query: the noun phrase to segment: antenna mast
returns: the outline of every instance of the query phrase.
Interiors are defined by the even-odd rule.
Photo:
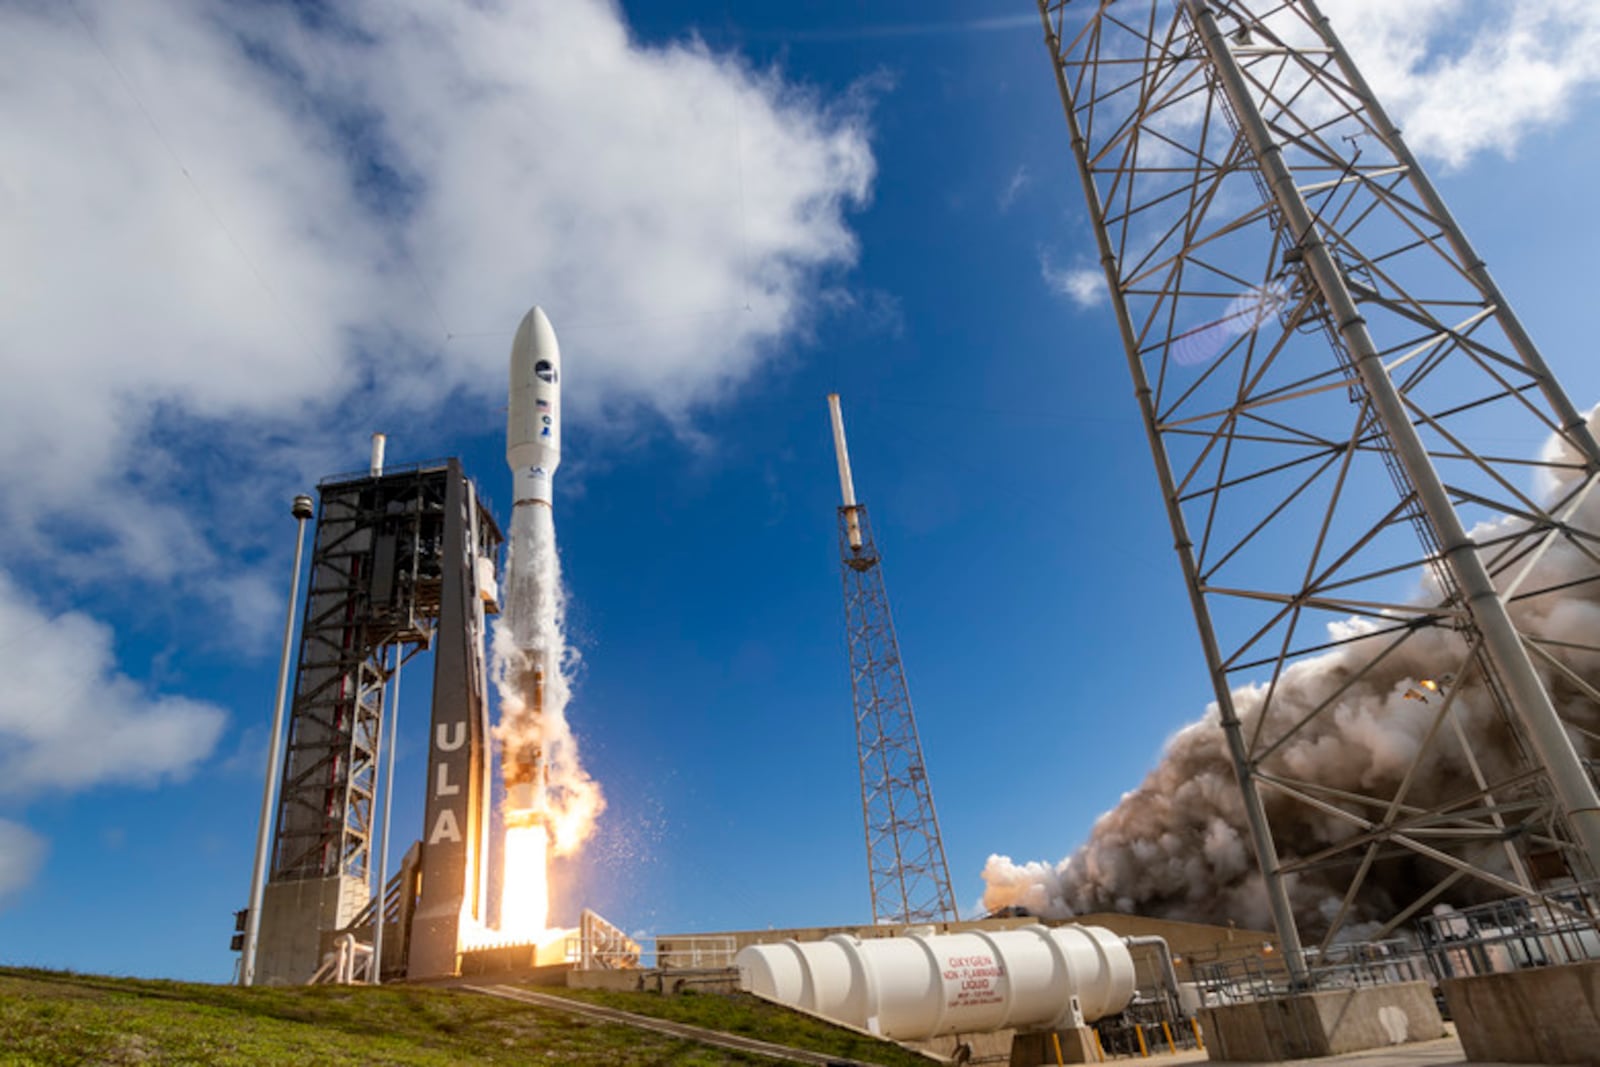
[[[874,923],[923,923],[959,919],[880,564],[865,507],[856,501],[838,394],[828,394],[843,503],[838,510],[842,579],[873,919]]]

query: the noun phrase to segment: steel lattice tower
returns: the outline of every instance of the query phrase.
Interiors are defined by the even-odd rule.
[[[1600,804],[1585,760],[1600,732],[1595,628],[1557,627],[1555,597],[1596,598],[1600,567],[1600,453],[1594,437],[1313,0],[1125,0],[1116,4],[1039,0],[1080,178],[1213,685],[1253,844],[1293,976],[1306,975],[1292,896],[1307,878],[1339,884],[1338,906],[1316,922],[1329,944],[1380,870],[1403,863],[1407,895],[1386,901],[1385,933],[1449,892],[1521,893],[1554,861],[1577,879],[1592,877],[1600,854]],[[1361,725],[1345,721],[1359,701],[1386,707],[1384,728],[1404,725],[1416,746],[1406,759],[1334,782],[1313,779],[1285,757],[1294,745]]]
[[[456,924],[464,914],[481,914],[477,859],[483,789],[468,767],[487,747],[487,710],[482,651],[486,605],[479,560],[493,560],[502,535],[456,459],[438,463],[332,477],[318,486],[320,504],[304,602],[294,697],[288,726],[269,878],[263,894],[259,957],[253,980],[269,983],[306,981],[322,959],[325,938],[376,912],[371,893],[378,752],[385,686],[398,662],[432,646],[434,650],[434,718],[460,724],[459,742],[445,752],[430,744],[429,782],[445,781],[433,773],[444,759],[455,761],[446,776],[456,784],[449,794],[430,793],[421,865],[421,906],[414,926],[393,943],[422,946],[399,960],[414,975],[435,975],[455,966]],[[450,807],[460,848],[433,840],[432,821],[442,807]],[[410,901],[388,908],[410,916]]]
[[[829,396],[844,504],[838,510],[842,579],[873,923],[924,923],[959,920],[947,863],[877,551],[864,505],[856,503],[837,394]]]

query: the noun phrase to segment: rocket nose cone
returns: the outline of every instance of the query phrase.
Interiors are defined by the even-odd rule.
[[[535,353],[549,359],[559,359],[559,348],[554,329],[548,317],[540,306],[535,306],[528,311],[519,325],[513,347],[514,354]]]

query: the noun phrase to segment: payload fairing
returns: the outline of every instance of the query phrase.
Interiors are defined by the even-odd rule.
[[[552,505],[552,478],[560,460],[560,351],[555,332],[543,310],[535,305],[524,317],[515,336],[511,355],[507,444],[507,459],[514,475],[514,508],[535,504]]]
[[[561,363],[559,345],[551,322],[537,305],[528,312],[517,329],[511,352],[506,456],[513,475],[513,582],[535,580],[529,558],[536,546],[514,544],[518,530],[550,529],[548,519],[541,523],[518,522],[517,514],[522,508],[552,507],[553,476],[560,462],[561,424]],[[547,773],[541,740],[534,738],[507,745],[504,754],[508,825],[529,825],[543,819]],[[546,680],[559,665],[549,662],[551,649],[525,646],[529,654],[528,665],[518,685],[537,723],[543,715]],[[533,620],[511,619],[513,626],[524,631]]]

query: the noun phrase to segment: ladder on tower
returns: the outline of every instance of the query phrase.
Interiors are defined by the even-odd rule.
[[[843,501],[838,510],[843,589],[873,923],[922,923],[959,920],[942,841],[882,573],[865,506],[856,502],[838,394],[828,395]]]

